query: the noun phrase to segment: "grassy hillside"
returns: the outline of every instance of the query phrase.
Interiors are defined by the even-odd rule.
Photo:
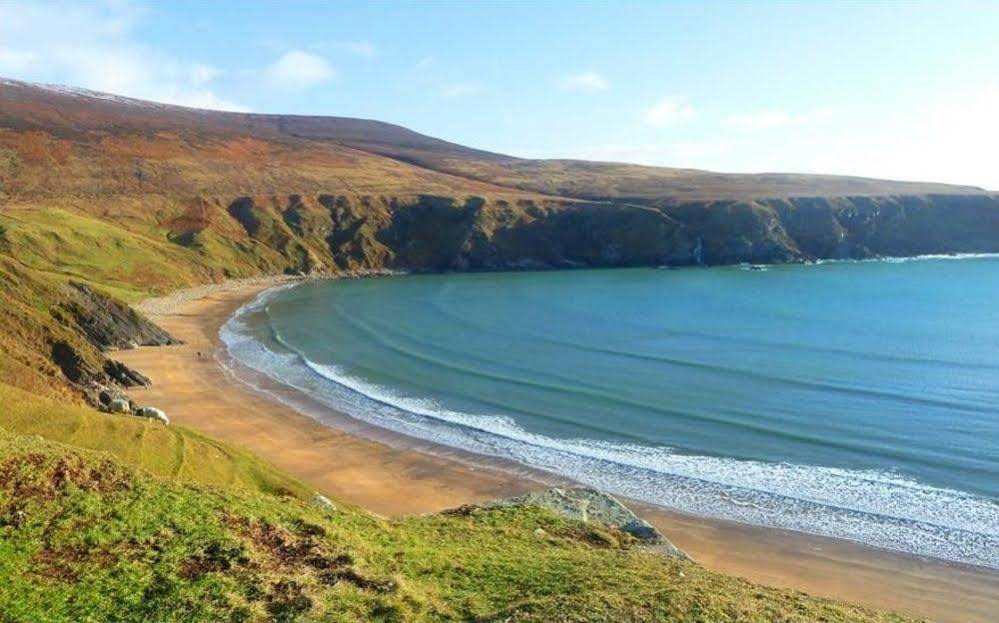
[[[160,477],[183,483],[206,485],[308,499],[314,493],[299,481],[277,470],[251,453],[178,426],[165,426],[149,419],[99,413],[86,406],[55,401],[0,383],[0,402],[3,406],[0,428],[10,433],[39,436],[76,447],[107,452],[123,462],[140,468]]]
[[[521,196],[536,193],[586,199],[739,200],[809,196],[869,196],[899,194],[965,194],[979,189],[942,184],[897,182],[850,177],[781,174],[737,175],[687,169],[564,160],[527,160],[479,150],[423,135],[399,126],[371,120],[334,117],[245,114],[195,110],[85,92],[47,88],[15,81],[0,81],[0,148],[0,184],[19,194],[99,194],[169,188],[172,193],[203,194],[263,193],[267,192],[414,193],[460,196],[464,194]]]
[[[387,521],[350,508],[333,509],[270,496],[171,483],[132,469],[111,457],[29,437],[0,433],[0,581],[0,621],[7,623],[63,621],[622,621],[895,622],[904,618],[767,588],[711,573],[696,564],[641,551],[624,533],[562,519],[538,508],[495,509]]]

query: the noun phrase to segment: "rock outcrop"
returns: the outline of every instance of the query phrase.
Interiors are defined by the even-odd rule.
[[[59,302],[51,307],[50,313],[57,322],[77,335],[78,339],[59,339],[52,343],[50,357],[70,382],[81,389],[86,400],[97,408],[115,412],[130,412],[121,408],[122,403],[129,405],[129,400],[125,390],[150,384],[148,378],[120,362],[104,357],[101,353],[114,349],[127,349],[142,345],[164,345],[177,343],[170,335],[127,305],[98,292],[86,284],[69,281]]]
[[[592,522],[611,526],[631,535],[644,546],[668,556],[679,558],[688,558],[686,554],[667,539],[653,526],[638,516],[613,496],[595,489],[582,487],[568,489],[554,488],[529,493],[521,496],[499,499],[480,505],[481,508],[524,507],[530,506],[545,508],[561,516],[584,522]]]
[[[168,333],[151,322],[126,304],[99,293],[89,286],[80,282],[70,281],[67,288],[69,295],[55,313],[64,313],[68,320],[76,324],[89,342],[102,351],[133,348],[137,346],[156,346],[177,343]]]

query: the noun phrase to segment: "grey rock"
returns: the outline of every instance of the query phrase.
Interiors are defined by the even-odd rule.
[[[561,516],[585,522],[595,522],[615,527],[635,537],[642,545],[668,556],[678,558],[689,558],[685,553],[670,542],[653,526],[638,516],[611,495],[592,488],[574,488],[570,489],[553,488],[514,497],[500,499],[482,505],[483,508],[517,507],[534,506],[548,509]]]
[[[60,303],[60,310],[66,319],[75,324],[90,343],[102,351],[133,348],[137,345],[165,345],[177,343],[170,335],[124,303],[107,296],[80,282],[70,281],[65,291],[66,299]]]

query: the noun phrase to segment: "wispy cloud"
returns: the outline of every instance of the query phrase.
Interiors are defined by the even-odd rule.
[[[325,82],[335,77],[335,71],[326,59],[321,56],[300,50],[295,49],[286,52],[264,70],[264,75],[271,84],[276,86],[297,89],[305,89]]]
[[[246,110],[245,106],[220,97],[214,90],[214,83],[223,73],[206,64],[178,58],[138,41],[136,35],[137,27],[148,14],[145,10],[124,0],[100,5],[51,3],[23,0],[19,2],[0,2],[0,74],[33,81],[62,83],[172,104],[230,110]]]
[[[427,56],[422,58],[413,65],[413,71],[421,72],[429,69],[434,62],[434,58],[431,56]]]
[[[457,83],[446,86],[441,92],[441,95],[446,98],[452,98],[471,95],[481,92],[482,88],[480,85],[468,83]]]
[[[602,75],[592,72],[585,72],[564,76],[559,82],[560,86],[566,89],[590,91],[604,91],[608,90],[610,86],[608,81]]]
[[[694,107],[688,102],[687,97],[671,95],[660,98],[658,102],[644,111],[644,119],[646,123],[659,127],[663,127],[692,119],[696,114]]]
[[[725,119],[726,125],[742,130],[753,131],[784,127],[805,125],[823,121],[832,116],[833,112],[831,108],[821,108],[798,113],[792,113],[781,110],[767,110],[749,114],[731,115]]]

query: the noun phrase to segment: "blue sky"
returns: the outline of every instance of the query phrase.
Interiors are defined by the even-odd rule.
[[[185,105],[265,112],[343,115],[381,119],[468,145],[529,157],[573,157],[732,171],[802,171],[944,181],[999,188],[999,4],[990,2],[893,4],[801,3],[449,3],[163,2],[48,3],[0,1],[0,76],[73,85]]]

